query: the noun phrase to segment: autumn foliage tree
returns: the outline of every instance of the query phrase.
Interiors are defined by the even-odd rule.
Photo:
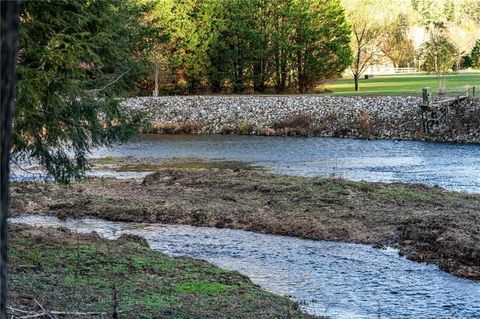
[[[379,47],[383,55],[387,57],[392,63],[395,68],[412,66],[415,58],[415,49],[411,40],[408,35],[409,28],[408,17],[403,14],[399,14],[391,21],[384,21],[383,26],[383,33],[381,34],[381,38],[379,42]]]

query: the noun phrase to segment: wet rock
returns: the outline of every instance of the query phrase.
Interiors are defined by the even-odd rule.
[[[415,244],[415,241],[413,240],[405,240],[401,242],[400,245],[405,246],[410,246]]]

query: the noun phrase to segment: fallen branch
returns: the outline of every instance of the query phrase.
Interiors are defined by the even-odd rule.
[[[20,319],[30,319],[35,318],[42,317],[48,314],[44,312],[40,312],[42,313],[38,313],[30,315],[29,315],[18,317]]]
[[[51,314],[55,315],[74,316],[84,316],[101,315],[107,315],[107,313],[105,312],[68,312],[54,311],[50,311]]]
[[[32,311],[28,311],[20,309],[14,308],[10,306],[6,306],[8,307],[6,308],[12,312],[16,312],[29,314],[33,312]]]
[[[47,316],[51,319],[55,319],[55,317],[49,314],[41,304],[34,298],[33,300],[35,301],[35,302],[41,309],[42,310],[46,313],[47,313]]]
[[[52,315],[67,316],[84,316],[107,315],[107,312],[87,312],[65,311],[50,311],[48,312],[35,300],[38,306],[42,308],[42,312],[28,311],[19,309],[9,306],[7,308],[10,312],[14,313],[18,313],[23,314],[16,318],[23,319],[29,319],[36,318],[44,316],[47,316],[53,319]]]

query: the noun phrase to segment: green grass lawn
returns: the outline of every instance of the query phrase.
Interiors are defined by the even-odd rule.
[[[343,95],[421,95],[421,91],[423,87],[428,87],[432,88],[432,93],[438,92],[438,84],[435,75],[386,75],[382,76],[378,75],[372,79],[366,80],[364,79],[360,80],[360,92],[354,92],[354,83],[352,78],[344,78],[325,84],[323,88],[334,92],[328,94]],[[448,75],[446,84],[448,91],[458,91],[467,86],[477,86],[477,96],[480,95],[480,72],[476,73],[465,73]],[[450,94],[457,95],[454,92]]]

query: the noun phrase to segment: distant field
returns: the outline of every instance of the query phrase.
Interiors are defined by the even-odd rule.
[[[326,84],[322,87],[334,92],[330,94],[341,95],[354,95],[358,94],[363,95],[420,95],[422,87],[431,87],[433,93],[438,91],[437,78],[433,75],[388,75],[380,76],[380,75],[368,80],[364,79],[360,80],[360,92],[354,92],[354,83],[352,78],[346,78],[337,80]],[[448,91],[458,91],[467,86],[477,86],[476,95],[480,96],[480,72],[477,73],[466,73],[449,75],[446,82]]]

